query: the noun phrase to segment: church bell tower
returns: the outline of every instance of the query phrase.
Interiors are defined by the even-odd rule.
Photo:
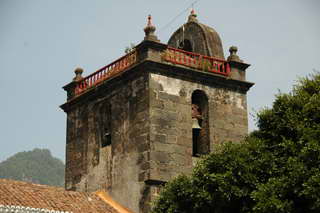
[[[67,92],[67,101],[61,107],[67,114],[66,165],[65,189],[90,192],[104,189],[114,199],[134,212],[149,212],[150,202],[156,195],[162,185],[179,174],[189,174],[200,156],[214,151],[214,145],[228,141],[240,141],[248,132],[246,93],[253,84],[245,80],[246,69],[250,66],[239,59],[236,46],[229,48],[230,54],[225,60],[221,39],[215,30],[199,22],[193,10],[186,23],[174,32],[167,44],[161,43],[155,33],[155,28],[149,15],[144,40],[124,56],[86,77],[82,77],[83,70],[79,67],[75,71],[76,75],[72,82],[63,87]]]

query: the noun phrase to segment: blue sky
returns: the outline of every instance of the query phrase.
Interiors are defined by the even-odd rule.
[[[0,0],[0,98],[0,123],[1,143],[0,162],[17,152],[39,148],[49,148],[53,155],[65,160],[66,115],[59,107],[67,97],[61,87],[70,82],[74,75],[73,70],[79,66],[83,68],[86,75],[109,63],[123,55],[125,47],[133,43],[138,44],[144,37],[143,29],[146,24],[147,15],[152,14],[154,23],[157,28],[156,33],[161,42],[166,43],[173,32],[186,21],[190,10],[186,10],[171,24],[164,28],[171,20],[191,5],[195,0],[158,1],[146,0],[31,0]],[[226,0],[222,1],[198,0],[194,6],[197,13],[199,21],[214,28],[221,36],[226,57],[230,46],[234,45],[238,47],[238,55],[251,66],[247,71],[247,80],[257,83],[248,93],[248,107],[250,115],[266,106],[271,106],[275,93],[289,91],[297,78],[312,73],[313,69],[320,70],[320,0]],[[255,128],[253,116],[249,115],[249,126],[251,130]]]

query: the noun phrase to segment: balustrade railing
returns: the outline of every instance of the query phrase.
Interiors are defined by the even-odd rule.
[[[230,72],[230,67],[227,61],[207,56],[202,55],[195,53],[173,48],[169,46],[162,54],[162,58],[166,61],[171,63],[185,66],[200,70],[214,73],[226,76],[228,76]],[[76,85],[75,92],[75,96],[79,95],[88,89],[99,84],[109,78],[125,70],[130,67],[137,62],[137,51],[135,50],[122,57],[110,64],[102,68],[79,81]]]
[[[230,71],[230,67],[227,61],[224,60],[202,55],[195,53],[173,48],[172,47],[168,47],[163,54],[163,59],[174,64],[178,64],[196,69],[214,73],[226,76],[228,76]]]
[[[90,88],[97,85],[102,82],[111,77],[123,71],[133,65],[137,60],[137,54],[135,50],[122,57],[108,65],[104,67],[84,78],[80,81],[77,84],[75,90],[75,94],[78,95]]]

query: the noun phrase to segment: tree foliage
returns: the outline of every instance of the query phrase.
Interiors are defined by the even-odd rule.
[[[53,157],[48,149],[35,149],[30,151],[19,152],[6,160],[0,163],[0,178],[12,179],[16,180],[27,181],[42,184],[57,186],[64,186],[64,178],[65,166],[61,160]]]
[[[320,212],[320,86],[320,74],[317,73],[308,77],[300,79],[290,94],[278,94],[271,109],[265,109],[258,113],[257,120],[258,130],[252,133],[241,143],[226,143],[217,148],[215,152],[205,157],[195,168],[192,175],[188,177],[183,175],[168,183],[163,189],[155,203],[152,211],[156,213],[165,212],[169,213],[178,212],[211,212],[220,213],[224,212],[285,213]]]

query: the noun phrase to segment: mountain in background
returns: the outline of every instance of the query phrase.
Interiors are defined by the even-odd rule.
[[[6,160],[0,163],[0,178],[11,179],[30,182],[41,184],[64,187],[64,181],[65,165],[60,159],[53,157],[48,149],[36,149],[29,151],[19,152]]]

